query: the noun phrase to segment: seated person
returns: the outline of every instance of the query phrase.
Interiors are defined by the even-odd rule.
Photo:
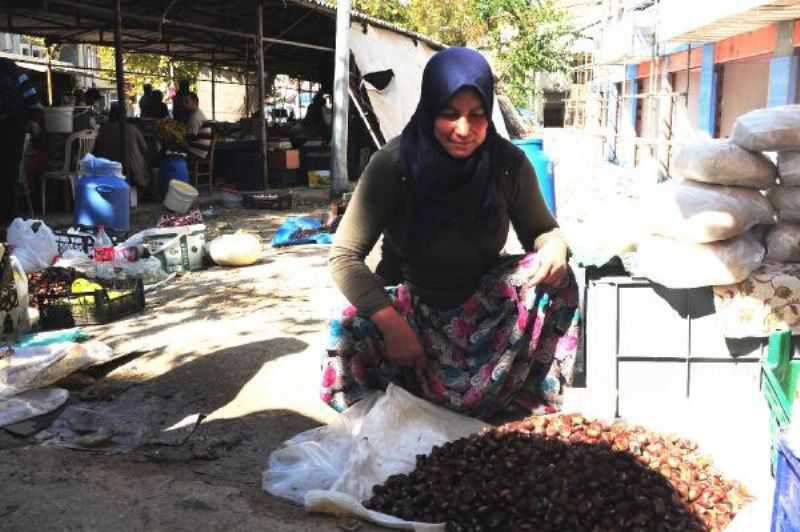
[[[196,94],[193,92],[184,97],[184,108],[188,114],[188,118],[186,130],[186,137],[187,149],[191,157],[203,160],[208,158],[213,138],[213,131],[203,112],[199,108],[199,100]]]
[[[130,186],[146,187],[149,182],[149,171],[146,159],[148,147],[142,132],[135,125],[125,122],[127,160],[123,171]],[[109,120],[100,128],[93,150],[95,156],[121,162],[123,161],[123,154],[121,150],[120,135],[120,111],[117,103],[112,103],[109,115]]]

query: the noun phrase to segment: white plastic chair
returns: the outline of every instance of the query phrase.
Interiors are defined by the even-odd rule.
[[[42,217],[46,214],[46,190],[48,181],[59,181],[69,183],[73,202],[75,195],[75,184],[78,173],[80,160],[92,151],[97,135],[97,131],[93,129],[88,129],[72,133],[67,138],[65,144],[65,152],[63,165],[61,169],[48,171],[43,174],[41,180]]]

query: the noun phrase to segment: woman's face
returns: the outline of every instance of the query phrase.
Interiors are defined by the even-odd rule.
[[[437,116],[434,122],[434,136],[450,156],[460,159],[470,157],[483,143],[486,139],[489,121],[488,117],[483,107],[482,100],[474,89],[466,88],[456,93],[449,101],[447,105]]]

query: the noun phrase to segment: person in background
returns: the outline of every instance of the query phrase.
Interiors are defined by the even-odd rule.
[[[159,90],[152,91],[152,100],[151,110],[152,114],[148,117],[152,118],[159,119],[169,118],[169,112],[167,106],[163,100],[163,92]]]
[[[394,383],[429,401],[458,412],[484,419],[519,417],[558,410],[564,386],[571,383],[579,333],[578,289],[568,263],[568,246],[543,199],[533,167],[522,151],[497,133],[491,121],[494,99],[494,76],[488,63],[479,52],[465,48],[450,48],[435,54],[424,68],[419,106],[401,134],[376,153],[365,169],[338,228],[328,261],[333,279],[350,304],[331,320],[327,351],[323,356],[321,399],[339,412],[361,399],[370,391]],[[527,254],[518,256],[501,255],[511,225]],[[365,258],[383,234],[383,257],[374,274],[365,263]]]
[[[201,127],[207,120],[206,116],[204,114],[199,108],[199,99],[196,93],[190,92],[184,97],[183,106],[186,116],[187,135],[197,135]]]
[[[130,185],[145,188],[149,182],[149,170],[146,161],[148,147],[144,137],[140,130],[134,125],[126,122],[126,150],[127,158],[123,171]],[[121,150],[120,135],[120,113],[118,104],[114,101],[109,112],[109,120],[100,129],[93,150],[95,156],[104,158],[119,162],[123,162],[123,154]]]
[[[143,93],[139,100],[139,108],[141,117],[149,117],[151,113],[151,108],[152,88],[152,84],[143,84]]]
[[[172,113],[173,117],[176,121],[186,124],[189,118],[189,111],[185,108],[186,97],[190,94],[189,80],[183,80],[180,81],[178,90],[173,97],[173,108]]]
[[[184,98],[184,107],[188,113],[188,117],[186,131],[186,138],[187,148],[191,157],[194,158],[204,160],[208,158],[213,138],[213,132],[210,121],[208,122],[204,114],[199,108],[199,100],[196,93],[191,92]]]
[[[91,129],[98,127],[101,114],[97,108],[97,103],[101,98],[100,92],[95,88],[90,88],[85,93],[82,98],[87,109],[74,117],[74,127],[76,131]]]
[[[16,189],[23,152],[26,132],[37,136],[41,131],[41,125],[43,121],[42,107],[38,93],[27,74],[9,59],[0,58],[0,240],[5,240],[5,230],[16,214]]]

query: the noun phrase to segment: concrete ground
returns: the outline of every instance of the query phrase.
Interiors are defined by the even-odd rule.
[[[331,420],[334,414],[317,400],[319,340],[330,305],[330,285],[326,268],[327,247],[309,246],[277,250],[265,244],[264,258],[255,266],[236,269],[214,268],[185,275],[148,298],[145,313],[89,331],[125,356],[110,367],[86,372],[71,385],[73,392],[67,408],[22,431],[32,432],[75,409],[89,410],[101,418],[99,424],[121,438],[153,439],[183,419],[198,414],[208,416],[185,448],[145,446],[131,453],[111,454],[35,445],[36,440],[48,438],[48,430],[23,438],[0,430],[0,524],[0,529],[17,531],[62,530],[86,531],[193,530],[334,531],[347,524],[333,518],[309,516],[302,509],[267,495],[261,488],[261,475],[270,452],[293,435]],[[261,234],[266,244],[287,213],[220,209],[218,215],[207,220],[210,236],[242,228]],[[310,213],[324,206],[324,195],[313,194],[294,213]],[[136,224],[151,219],[157,212],[147,207],[138,211]]]
[[[90,331],[124,356],[107,367],[85,372],[70,384],[73,392],[67,408],[19,430],[22,436],[0,431],[0,507],[0,529],[18,531],[62,530],[79,531],[200,530],[331,531],[349,529],[352,522],[308,515],[300,508],[270,496],[261,489],[261,475],[270,451],[297,433],[330,421],[334,414],[317,401],[319,347],[329,310],[340,300],[326,271],[326,247],[308,246],[279,250],[267,245],[275,229],[286,216],[285,212],[217,209],[217,215],[207,219],[210,237],[242,228],[260,234],[265,243],[264,259],[252,267],[233,269],[215,268],[184,275],[149,297],[146,313]],[[672,415],[649,419],[659,427],[699,437],[724,467],[732,467],[737,477],[749,481],[761,499],[740,531],[759,532],[767,529],[770,480],[761,467],[763,447],[762,412],[755,397],[750,406],[723,417],[695,409],[690,405],[675,405]],[[636,199],[643,177],[602,163],[593,150],[580,148],[560,131],[554,143],[563,145],[568,152],[585,154],[584,158],[567,157],[557,160],[559,219],[569,230],[570,238],[592,243],[593,222],[612,201]],[[89,450],[79,451],[46,445],[48,439],[58,434],[59,417],[89,411],[97,424],[113,432],[122,441],[144,443],[132,452],[112,454]],[[326,203],[323,191],[298,191],[294,213],[321,213]],[[154,440],[164,440],[186,432],[166,429],[193,421],[198,414],[207,416],[185,446],[153,445]],[[591,388],[569,392],[570,409],[579,410],[592,401]],[[134,225],[143,227],[155,221],[157,209],[143,207],[134,215]],[[50,222],[56,225],[69,221],[55,216]],[[362,524],[360,530],[378,530]]]

